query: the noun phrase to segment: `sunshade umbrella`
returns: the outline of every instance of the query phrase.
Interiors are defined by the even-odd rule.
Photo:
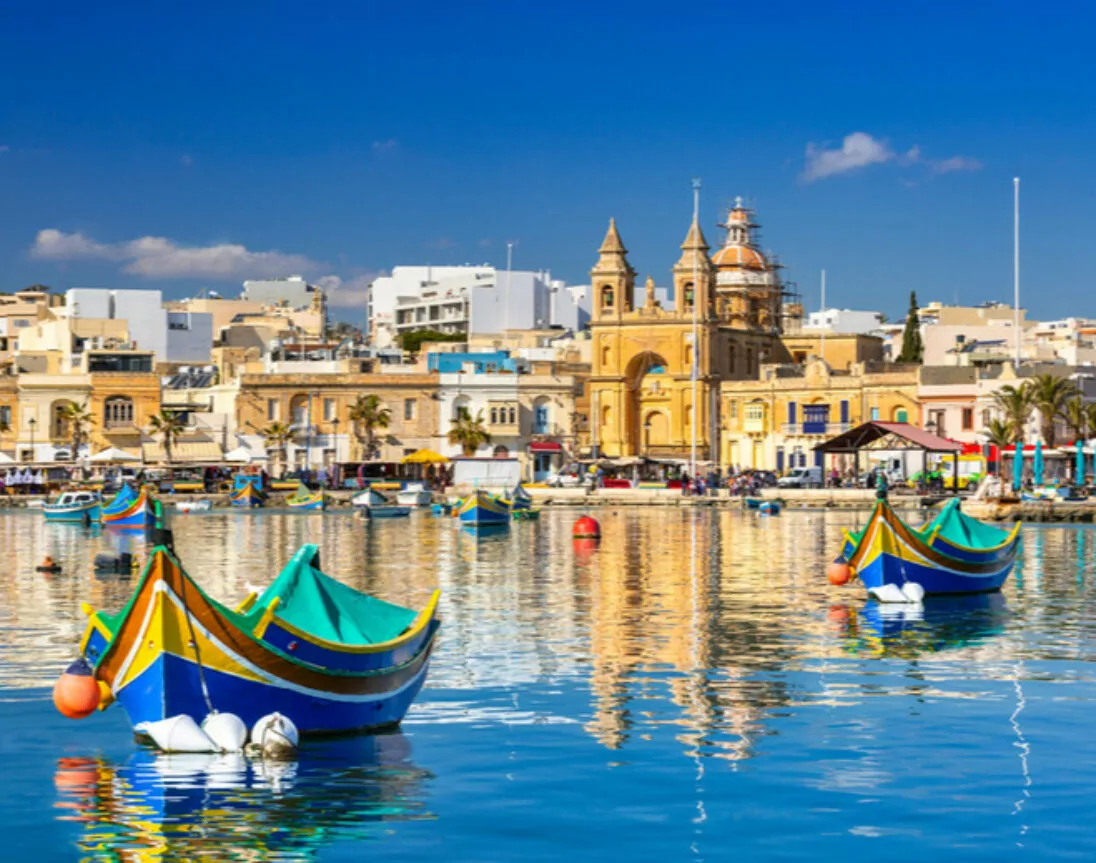
[[[1041,440],[1036,442],[1033,463],[1033,481],[1035,486],[1042,486],[1044,481],[1044,458]]]
[[[1083,444],[1083,440],[1079,437],[1076,442],[1076,455],[1075,474],[1074,485],[1080,485],[1084,483],[1085,475]]]
[[[105,449],[89,459],[89,461],[98,463],[115,462],[137,462],[141,460],[138,456],[134,455],[116,447],[110,447]]]
[[[0,453],[0,464],[13,464],[15,459],[3,453]]]
[[[1023,462],[1023,443],[1018,441],[1014,445],[1013,478],[1013,489],[1018,492],[1022,486]]]
[[[430,449],[421,449],[402,459],[402,463],[413,464],[440,464],[449,462],[448,458]]]

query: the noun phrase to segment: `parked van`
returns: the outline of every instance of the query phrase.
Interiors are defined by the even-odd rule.
[[[778,479],[777,486],[784,488],[821,488],[823,484],[823,475],[821,467],[803,467],[795,468],[787,475]]]

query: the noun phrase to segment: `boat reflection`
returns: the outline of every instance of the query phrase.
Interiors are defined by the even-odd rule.
[[[390,822],[433,818],[426,806],[426,786],[431,774],[412,763],[408,738],[398,733],[325,741],[308,745],[298,762],[250,761],[240,755],[167,755],[143,748],[119,765],[100,758],[60,758],[55,776],[60,819],[84,824],[78,843],[81,852],[99,858],[133,861],[195,860],[208,861],[312,859],[320,849],[340,841],[369,839],[387,830]]]
[[[923,605],[883,604],[871,600],[858,609],[850,606],[832,606],[829,613],[830,620],[839,626],[842,645],[846,651],[854,654],[904,658],[914,658],[922,654],[976,645],[999,634],[1004,630],[1010,614],[1005,597],[999,593],[927,598]]]

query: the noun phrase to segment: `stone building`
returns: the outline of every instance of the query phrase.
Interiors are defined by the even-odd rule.
[[[681,256],[672,269],[675,305],[666,309],[656,297],[654,281],[648,278],[643,305],[635,304],[635,277],[620,235],[612,219],[592,272],[592,372],[589,383],[591,443],[597,455],[612,457],[690,458],[695,415],[698,461],[718,459],[720,434],[719,392],[722,382],[753,379],[763,363],[783,361],[786,355],[780,341],[784,315],[784,288],[777,265],[758,249],[751,232],[757,226],[739,200],[728,215],[724,245],[712,256],[699,224],[693,222],[681,247]],[[696,405],[693,401],[694,310],[697,359]]]

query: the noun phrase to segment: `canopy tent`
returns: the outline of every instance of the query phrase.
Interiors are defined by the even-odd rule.
[[[448,458],[430,449],[420,449],[402,459],[402,463],[407,464],[442,464],[450,462]]]
[[[922,452],[922,475],[925,471],[927,453],[945,453],[953,455],[953,468],[956,488],[958,488],[958,458],[963,449],[963,444],[934,434],[907,423],[869,421],[814,447],[814,451],[823,455],[850,454],[856,456],[856,472],[859,476],[859,455],[861,450],[918,451]]]
[[[96,463],[119,462],[140,462],[141,458],[138,456],[113,446],[103,450],[90,458],[89,461]]]
[[[225,462],[246,464],[249,464],[258,457],[247,447],[240,446],[225,454],[224,459]]]
[[[15,460],[11,457],[0,451],[0,464],[14,464]]]

